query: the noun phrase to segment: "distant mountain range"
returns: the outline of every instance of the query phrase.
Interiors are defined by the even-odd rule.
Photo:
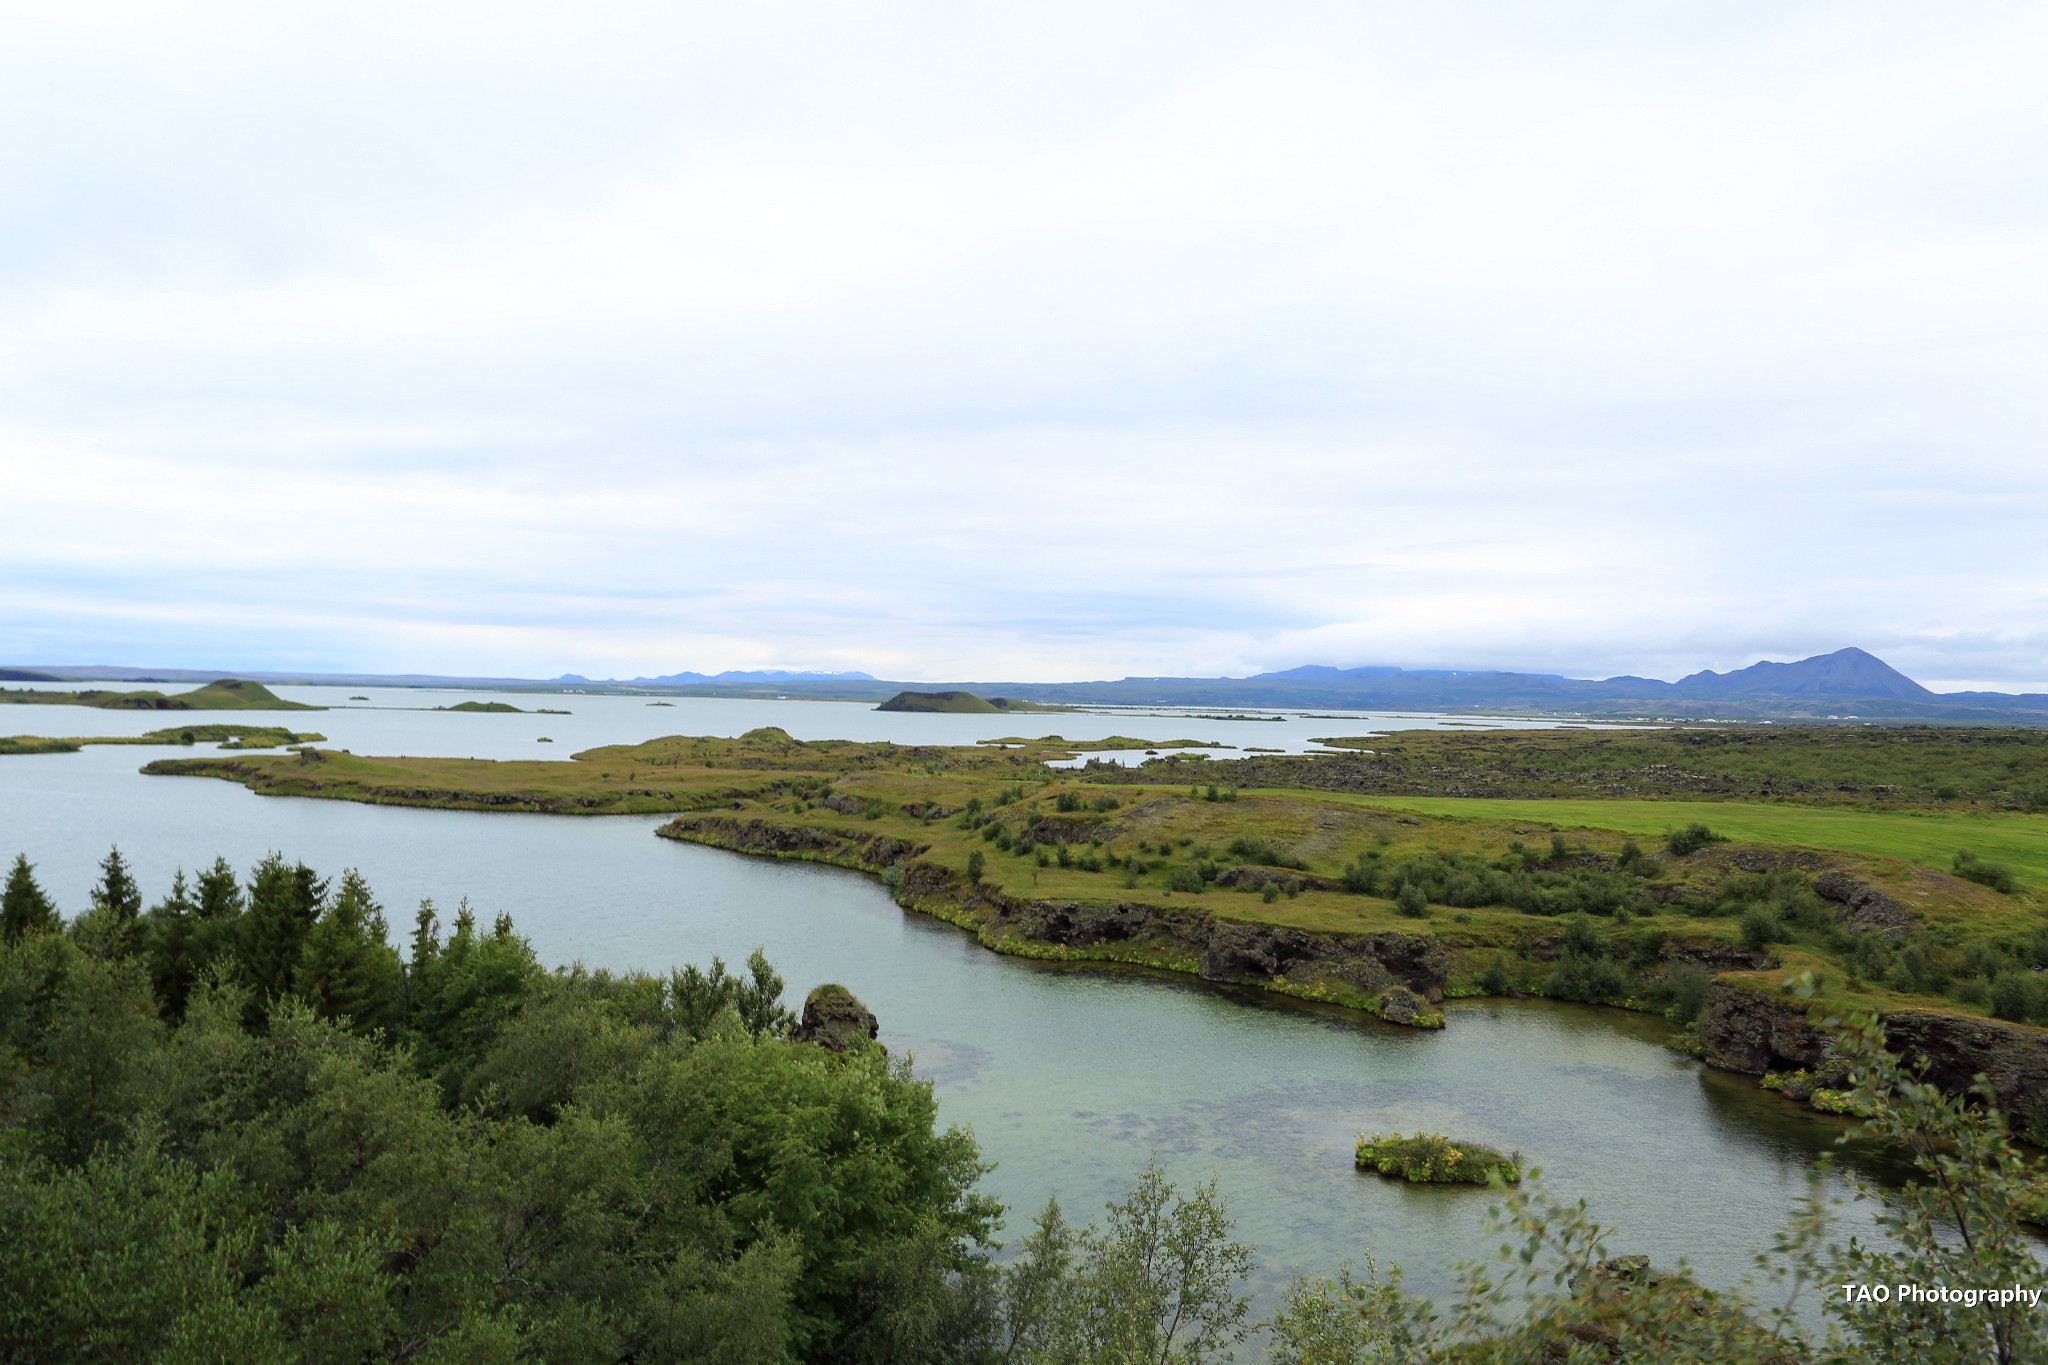
[[[1061,683],[915,682],[876,679],[865,673],[738,669],[715,674],[684,672],[625,680],[594,680],[570,673],[548,680],[442,676],[242,672],[240,677],[267,683],[462,687],[482,689],[664,692],[678,694],[882,701],[907,688],[946,689],[1068,705],[1246,706],[1314,710],[1428,711],[1727,720],[1911,720],[2048,725],[2048,695],[1983,692],[1934,693],[1861,648],[1849,648],[1789,663],[1763,662],[1725,673],[1699,671],[1673,682],[1627,675],[1598,680],[1535,673],[1309,665],[1242,678],[1155,677]],[[5,671],[79,680],[210,681],[222,671],[25,665]]]

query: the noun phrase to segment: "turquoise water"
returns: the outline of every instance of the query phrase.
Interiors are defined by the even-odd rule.
[[[1261,1246],[1266,1289],[1295,1269],[1323,1270],[1365,1251],[1406,1266],[1412,1287],[1440,1296],[1452,1286],[1451,1263],[1491,1252],[1484,1191],[1413,1187],[1353,1171],[1350,1146],[1359,1130],[1431,1128],[1521,1152],[1565,1198],[1586,1198],[1594,1217],[1619,1229],[1612,1247],[1670,1263],[1687,1256],[1713,1283],[1735,1282],[1805,1190],[1808,1170],[1841,1126],[1807,1117],[1745,1079],[1710,1072],[1668,1049],[1662,1023],[1622,1012],[1535,1002],[1454,1003],[1442,1033],[1416,1033],[1249,991],[1136,970],[1046,964],[995,956],[952,927],[903,913],[872,880],[831,868],[762,862],[653,837],[654,817],[578,818],[415,810],[256,796],[220,780],[139,776],[150,750],[99,747],[74,754],[0,758],[0,858],[24,851],[68,914],[80,910],[108,844],[118,842],[153,898],[174,872],[224,855],[243,869],[274,848],[333,873],[352,865],[366,873],[401,936],[422,896],[449,911],[466,894],[483,916],[509,911],[545,961],[655,969],[765,948],[797,996],[822,979],[844,982],[878,1013],[885,1041],[935,1082],[945,1119],[972,1127],[995,1168],[985,1188],[1012,1207],[1014,1229],[1052,1193],[1081,1217],[1126,1188],[1153,1153],[1185,1182],[1219,1175],[1245,1237]],[[308,725],[366,752],[404,726],[419,752],[448,752],[490,727],[566,718],[334,712],[216,718]],[[988,725],[1005,717],[884,717],[849,705],[702,702],[734,709],[723,733],[771,722],[805,735],[819,706],[857,737],[862,724]],[[85,731],[71,720],[145,720],[66,707],[23,712],[45,733]],[[653,709],[660,732],[712,729],[680,707]]]

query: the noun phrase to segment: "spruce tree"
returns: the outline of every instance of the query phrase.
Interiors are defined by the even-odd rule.
[[[244,906],[243,894],[235,871],[225,858],[216,857],[213,865],[198,874],[194,895],[193,920],[190,949],[195,979],[215,963],[233,959],[238,952]]]
[[[183,868],[176,872],[169,896],[150,909],[146,923],[146,950],[152,987],[162,1012],[172,1020],[181,1019],[197,969],[193,948],[196,913]]]
[[[198,874],[195,913],[199,919],[211,921],[234,921],[243,913],[244,902],[236,874],[224,857],[217,857],[212,867]]]
[[[290,991],[307,935],[318,917],[326,896],[327,883],[303,863],[287,864],[280,853],[272,852],[255,869],[248,884],[248,907],[241,919],[237,953],[246,983],[252,988],[251,1010],[259,1013]]]
[[[53,931],[61,929],[61,916],[33,876],[33,866],[19,852],[7,879],[4,893],[0,893],[0,940],[12,944],[30,933]]]
[[[403,987],[403,968],[397,953],[389,943],[386,919],[361,874],[352,868],[344,873],[340,890],[306,935],[297,970],[298,990],[322,1017],[348,1021],[354,1030],[367,1034],[395,1025]]]
[[[100,865],[101,879],[91,892],[92,908],[73,925],[73,936],[82,948],[96,956],[109,959],[129,957],[139,953],[143,945],[142,902],[140,890],[115,845]]]
[[[407,1021],[413,1020],[425,1010],[432,999],[440,951],[440,927],[437,913],[431,898],[422,898],[416,913],[415,931],[411,941],[411,953],[405,969],[403,1011]]]

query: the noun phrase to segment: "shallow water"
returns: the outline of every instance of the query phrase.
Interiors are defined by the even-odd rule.
[[[1558,1192],[1619,1229],[1612,1248],[1692,1261],[1711,1282],[1735,1282],[1805,1190],[1808,1169],[1842,1127],[1671,1052],[1661,1022],[1621,1012],[1536,1002],[1453,1003],[1442,1033],[1415,1033],[1326,1009],[1159,973],[999,958],[946,924],[904,914],[875,881],[835,869],[760,861],[654,838],[657,817],[582,818],[415,810],[257,796],[221,780],[139,776],[150,749],[94,747],[75,754],[0,758],[0,858],[24,850],[67,914],[82,909],[99,858],[117,841],[152,899],[179,865],[191,869],[222,853],[244,870],[272,848],[331,872],[361,867],[402,937],[422,896],[449,912],[465,894],[483,916],[509,911],[545,961],[651,969],[765,948],[796,996],[827,978],[846,984],[878,1013],[885,1040],[935,1082],[946,1121],[971,1125],[995,1168],[985,1187],[1013,1208],[1012,1231],[1053,1192],[1080,1218],[1123,1189],[1155,1152],[1182,1181],[1219,1175],[1245,1237],[1261,1246],[1266,1289],[1296,1268],[1320,1270],[1365,1251],[1407,1267],[1411,1288],[1443,1295],[1455,1259],[1486,1255],[1501,1239],[1484,1228],[1485,1192],[1410,1186],[1353,1171],[1350,1148],[1358,1131],[1426,1127],[1521,1152]],[[845,704],[708,701],[651,711],[662,722],[575,741],[626,740],[677,731],[732,733],[767,723],[813,738],[832,720],[842,736],[920,739],[939,731],[966,738],[1007,717],[893,716]],[[380,712],[205,717],[309,725],[362,752],[387,751],[398,733],[420,753],[506,743],[503,727],[567,718]],[[24,710],[44,733],[86,733],[73,719],[158,723],[165,718],[67,708]],[[603,700],[592,724],[635,699]],[[1078,733],[1079,716],[1035,717]]]

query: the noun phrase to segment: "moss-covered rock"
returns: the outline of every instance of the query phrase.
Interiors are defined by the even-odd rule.
[[[802,1041],[812,1042],[835,1052],[848,1052],[869,1046],[877,1046],[878,1020],[846,987],[829,983],[813,989],[806,999],[800,1024],[793,1036]]]
[[[1393,986],[1382,992],[1376,1012],[1382,1021],[1418,1028],[1443,1028],[1446,1022],[1443,1014],[1429,1007],[1429,1002],[1416,992],[1400,986]]]

